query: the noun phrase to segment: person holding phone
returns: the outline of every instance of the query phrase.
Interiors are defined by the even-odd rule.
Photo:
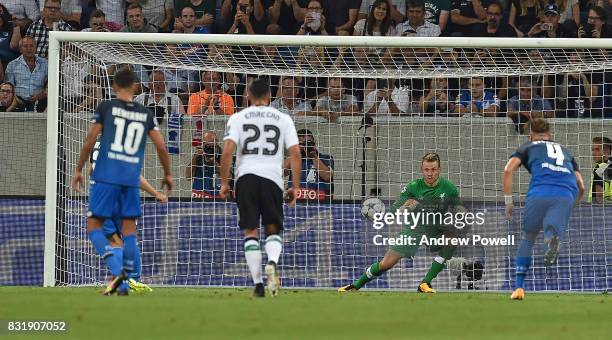
[[[364,112],[371,114],[391,114],[412,113],[410,97],[410,89],[406,87],[399,88],[395,86],[395,82],[388,79],[378,79],[376,83],[376,90],[372,91],[365,97],[364,106]],[[418,112],[415,109],[414,112]]]
[[[599,6],[595,6],[590,8],[587,19],[587,23],[579,27],[578,32],[578,38],[608,38],[612,37],[612,28],[606,24],[608,19],[608,15],[605,9]]]
[[[267,24],[266,17],[262,0],[225,0],[222,5],[221,10],[221,15],[227,22],[231,20],[232,24],[226,33],[231,34],[264,34]]]
[[[570,30],[565,26],[559,24],[560,18],[560,12],[558,7],[555,3],[551,3],[544,7],[544,14],[541,18],[541,22],[534,25],[528,32],[528,37],[563,38],[567,38],[576,37],[575,32]]]

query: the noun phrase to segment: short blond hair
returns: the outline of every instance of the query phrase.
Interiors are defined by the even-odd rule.
[[[440,165],[441,167],[441,162],[440,157],[437,153],[431,152],[429,152],[423,156],[421,164],[422,164],[425,162],[437,162],[439,167]]]

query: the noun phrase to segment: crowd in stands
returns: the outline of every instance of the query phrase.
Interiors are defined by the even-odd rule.
[[[46,110],[48,39],[50,30],[71,31],[156,33],[161,32],[207,34],[221,33],[236,34],[332,35],[447,37],[545,37],[610,38],[612,34],[610,9],[612,0],[134,0],[0,0],[0,78],[2,82],[1,109],[7,111],[31,110],[42,111]],[[517,123],[517,129],[531,117],[611,117],[612,78],[605,71],[525,77],[487,77],[468,79],[357,79],[293,77],[271,77],[274,90],[273,106],[292,115],[316,115],[335,123],[340,116],[362,113],[408,115],[507,116]],[[189,115],[232,114],[248,104],[243,94],[250,77],[240,74],[147,68],[139,65],[113,65],[114,69],[131,66],[140,75],[142,93],[151,92],[153,96],[141,97],[149,105],[184,107],[170,111],[185,112]],[[277,60],[291,53],[296,65],[307,60],[311,65],[331,59],[332,64],[355,65],[388,61],[397,62],[399,54],[404,64],[435,63],[433,49],[413,49],[410,53],[399,49],[328,49],[312,47],[294,51],[263,47],[261,62]],[[87,108],[95,107],[97,100],[105,95],[102,82],[81,78],[84,84],[68,96],[81,100],[80,105]],[[443,58],[485,61],[495,51],[474,50],[459,55],[449,51]],[[174,49],[197,56],[203,46],[177,45]],[[88,72],[77,72],[70,79],[86,77]],[[164,86],[153,86],[154,78],[163,80]],[[545,57],[532,50],[534,60]],[[216,53],[233,53],[219,49]],[[425,62],[421,55],[429,56]],[[164,94],[156,93],[163,88]]]

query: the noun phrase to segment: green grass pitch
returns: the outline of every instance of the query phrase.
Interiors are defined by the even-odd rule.
[[[0,330],[0,338],[124,339],[352,339],[612,339],[612,297],[602,294],[583,295],[571,294],[528,294],[526,301],[509,301],[509,293],[442,293],[426,295],[409,292],[391,292],[361,291],[357,293],[340,294],[330,290],[282,290],[277,298],[253,299],[248,289],[168,288],[156,288],[152,294],[104,297],[100,295],[101,288],[56,288],[0,287],[0,319],[5,325],[7,320],[66,320],[69,324],[69,332],[59,334],[45,333],[7,334],[6,330]]]

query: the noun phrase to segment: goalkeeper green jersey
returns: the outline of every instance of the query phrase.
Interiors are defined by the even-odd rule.
[[[420,203],[415,210],[423,210],[427,212],[439,212],[443,214],[453,207],[461,205],[458,189],[450,180],[440,177],[436,185],[432,187],[426,184],[424,178],[420,178],[407,183],[397,200],[393,204],[390,211],[394,212],[400,208],[410,199],[414,199]]]

